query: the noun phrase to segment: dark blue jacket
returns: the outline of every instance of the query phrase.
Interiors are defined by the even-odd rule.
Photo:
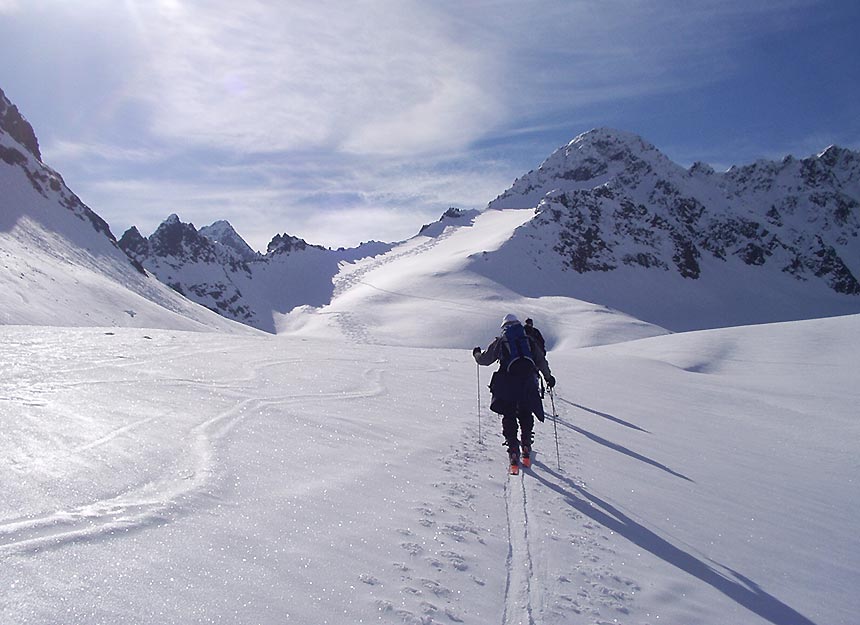
[[[527,410],[535,414],[540,421],[545,417],[537,377],[538,370],[547,379],[552,375],[543,350],[532,337],[529,337],[531,351],[537,371],[520,374],[508,373],[502,365],[493,375],[490,385],[492,395],[491,410],[500,414],[509,414],[518,410]],[[474,358],[479,365],[489,366],[497,362],[504,365],[508,356],[507,348],[503,336],[495,338],[485,351],[474,351]]]

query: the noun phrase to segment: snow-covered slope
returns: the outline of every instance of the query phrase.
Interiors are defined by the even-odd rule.
[[[297,306],[330,307],[328,313],[343,306],[333,300],[373,267],[384,266],[390,278],[414,274],[413,266],[446,266],[443,280],[483,282],[488,290],[507,289],[506,298],[571,298],[611,307],[664,328],[684,330],[847,314],[860,311],[860,154],[835,147],[804,160],[762,161],[719,174],[702,162],[684,170],[640,137],[623,131],[600,129],[578,136],[488,205],[490,212],[505,211],[510,217],[478,219],[479,212],[452,208],[403,245],[365,244],[353,250],[327,250],[288,235],[277,235],[265,255],[255,254],[225,221],[197,230],[172,216],[147,241],[132,229],[119,242],[128,253],[166,283],[200,303],[228,317],[268,331],[291,325],[282,319]],[[411,296],[432,303],[437,281],[412,280],[406,287]],[[459,228],[458,249],[433,250],[443,235]],[[495,223],[515,223],[515,230],[496,232]],[[491,250],[482,245],[486,237],[494,242]],[[459,262],[471,253],[471,263]],[[521,210],[534,210],[528,218]]]
[[[579,346],[628,340],[666,333],[663,329],[596,305],[564,297],[524,297],[469,269],[474,257],[490,253],[509,240],[514,231],[534,216],[531,211],[518,210],[449,215],[436,224],[428,225],[420,234],[385,254],[343,266],[335,278],[331,303],[320,308],[303,307],[292,312],[278,330],[312,336],[327,336],[334,329],[347,339],[391,345],[469,347],[477,335],[488,342],[498,331],[499,321],[507,312],[514,312],[522,318],[533,317],[539,326],[547,326],[547,338],[551,345],[563,340]],[[511,271],[519,271],[518,265],[512,265]]]
[[[475,396],[489,377],[477,381],[469,349],[439,349],[430,316],[409,315],[401,327],[423,347],[405,347],[302,336],[256,337],[125,329],[0,328],[0,482],[5,486],[0,511],[0,622],[22,624],[282,623],[465,623],[618,624],[851,625],[857,622],[860,548],[855,525],[860,511],[856,466],[860,316],[666,336],[575,350],[581,336],[606,331],[602,317],[588,312],[557,328],[550,358],[557,379],[558,457],[551,422],[537,426],[536,465],[518,478],[508,477],[497,418],[488,413],[485,389],[479,414]],[[459,331],[461,310],[434,302],[425,305]],[[485,334],[462,332],[465,345],[481,342]],[[434,294],[456,302],[457,291]]]
[[[41,163],[35,135],[27,122],[0,92],[0,256],[0,324],[70,325],[75,326],[126,326],[186,329],[215,329],[232,332],[250,331],[181,297],[134,265],[118,246],[107,224],[68,189],[60,175]]]
[[[685,173],[632,136],[617,136],[631,151],[602,164],[596,156],[553,180],[580,186],[541,196],[534,188],[482,212],[450,211],[409,240],[366,258],[357,250],[323,250],[286,235],[276,236],[265,255],[251,256],[223,222],[201,230],[172,217],[149,239],[130,230],[125,249],[213,308],[247,305],[255,324],[280,331],[275,337],[235,324],[189,301],[137,269],[118,248],[107,226],[45,166],[17,111],[0,97],[0,278],[2,323],[0,333],[0,623],[81,625],[186,623],[597,624],[855,625],[859,616],[860,559],[858,482],[860,315],[676,334],[601,305],[573,299],[591,275],[607,283],[600,302],[655,303],[655,316],[682,321],[695,313],[755,310],[761,301],[734,301],[745,288],[753,300],[767,288],[795,314],[804,299],[784,285],[817,289],[827,313],[854,297],[832,289],[840,265],[825,255],[780,280],[751,279],[740,241],[723,238],[725,261],[684,226],[667,184],[705,188],[700,198],[795,189],[793,169],[841,185],[839,193],[793,191],[798,198],[820,198],[822,211],[813,214],[805,200],[776,206],[782,240],[813,217],[825,247],[854,250],[851,153],[827,151],[817,161],[726,173],[717,186],[694,181],[718,176],[700,165]],[[558,387],[545,406],[558,417],[537,427],[534,468],[515,479],[507,476],[498,418],[487,411],[489,370],[477,370],[469,350],[488,343],[506,312],[533,317],[547,338]],[[677,254],[684,241],[655,238],[581,247],[583,262],[616,262],[632,249],[667,266],[622,265],[610,271],[577,273],[553,246],[576,233],[576,211],[594,200],[599,212],[627,205],[603,195],[632,174],[636,192],[662,190],[657,233],[682,232],[701,253]],[[577,202],[567,214],[551,202],[572,192]],[[48,326],[139,326],[148,328],[61,328]],[[539,212],[514,206],[537,198]],[[617,227],[598,215],[602,235]],[[182,329],[216,328],[233,332],[186,332]],[[690,294],[703,301],[685,310]]]
[[[492,209],[536,207],[536,217],[522,226],[499,250],[476,261],[471,268],[523,295],[565,295],[609,305],[656,324],[679,330],[844,314],[860,310],[860,154],[835,147],[809,159],[758,163],[719,174],[700,162],[686,171],[636,135],[601,128],[581,135],[549,157],[540,167],[517,180],[511,188],[490,204]]]

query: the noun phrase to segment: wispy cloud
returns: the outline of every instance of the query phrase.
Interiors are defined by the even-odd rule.
[[[114,163],[120,161],[131,163],[152,163],[164,158],[165,154],[163,150],[148,148],[133,147],[112,143],[78,142],[59,140],[41,147],[47,162],[76,159],[83,159],[109,162]]]
[[[488,122],[500,118],[500,99],[494,97],[490,59],[449,36],[442,17],[418,3],[398,1],[344,3],[319,1],[275,4],[251,0],[240,4],[223,0],[205,3],[145,2],[136,3],[139,43],[145,51],[143,71],[153,80],[140,82],[131,96],[150,104],[155,131],[177,138],[255,152],[319,148],[365,153],[425,152],[466,145],[482,132]]]
[[[538,3],[506,1],[493,3],[488,25],[496,34],[494,47],[503,51],[507,76],[505,98],[513,106],[512,118],[530,117],[529,111],[538,111],[545,118],[553,111],[564,110],[575,112],[578,108],[609,102],[618,103],[649,95],[687,90],[724,80],[746,60],[737,54],[747,43],[769,33],[797,26],[797,8],[820,3],[815,0],[758,1],[708,0],[692,3],[673,0],[657,3],[635,2],[628,0],[603,0],[599,3],[558,0]],[[485,17],[473,14],[472,19],[477,28]]]
[[[612,125],[645,135],[676,160],[743,161],[781,150],[814,152],[841,139],[834,126],[811,122],[779,145],[742,132],[704,135],[702,120],[721,114],[711,103],[764,40],[801,30],[833,9],[823,0],[721,0],[642,2],[631,0],[440,0],[432,2],[417,0],[292,0],[288,2],[208,0],[84,0],[77,2],[0,0],[0,12],[16,12],[0,23],[0,37],[36,68],[46,109],[34,113],[54,131],[45,137],[37,126],[47,159],[89,204],[120,230],[134,223],[147,232],[172,211],[199,226],[226,217],[258,248],[263,248],[275,232],[290,232],[317,244],[348,245],[365,238],[403,239],[451,205],[482,207],[555,148],[593,126]],[[652,117],[663,116],[663,128],[675,128],[674,99],[694,92],[702,95],[702,110],[689,112],[688,129],[651,137]],[[64,96],[44,98],[47,84]],[[733,119],[712,128],[730,129]]]
[[[322,1],[275,4],[254,0],[238,4],[224,0],[205,2],[148,1],[134,3],[143,63],[138,72],[148,78],[131,84],[129,95],[149,105],[155,132],[183,140],[254,152],[313,149],[328,149],[370,155],[416,155],[461,149],[536,112],[543,113],[685,89],[722,79],[737,63],[731,52],[746,39],[784,26],[801,0],[779,2],[719,2],[651,4],[616,0],[602,1],[598,11],[591,2],[547,1],[540,2],[424,3],[407,0],[345,3]]]
[[[176,165],[171,176],[162,171],[148,173],[136,165],[117,169],[77,188],[83,200],[99,209],[118,235],[134,224],[145,234],[151,233],[167,215],[174,212],[199,227],[220,219],[228,219],[252,246],[263,251],[273,235],[284,232],[302,237],[312,243],[334,246],[351,246],[365,240],[401,240],[416,234],[422,224],[435,220],[451,205],[469,208],[482,207],[512,182],[516,172],[491,160],[451,161],[447,167],[405,164],[397,160],[369,162],[358,168],[355,156],[344,155],[337,159],[306,156],[300,161],[261,159],[226,165],[195,161],[191,170]],[[82,178],[75,170],[71,177]]]

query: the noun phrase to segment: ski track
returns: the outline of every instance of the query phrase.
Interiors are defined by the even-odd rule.
[[[533,465],[532,473],[526,472],[527,483],[525,490],[536,507],[540,507],[543,501],[552,500],[547,509],[557,508],[562,515],[558,519],[542,514],[530,514],[530,532],[527,536],[529,552],[542,566],[541,577],[547,584],[540,601],[532,604],[540,609],[538,623],[584,623],[606,625],[627,621],[636,609],[635,597],[641,590],[641,584],[619,573],[618,568],[624,563],[616,549],[617,537],[606,527],[578,510],[572,503],[584,504],[588,486],[582,478],[585,472],[577,450],[583,438],[563,427],[558,433],[561,453],[560,459],[550,458],[551,452],[544,453]],[[573,403],[567,402],[556,392],[556,407],[559,421],[575,422],[578,415]],[[546,449],[551,449],[554,434],[549,416],[541,436]],[[570,507],[558,506],[558,498],[566,500]],[[538,545],[538,536],[547,539],[544,548]],[[559,460],[562,468],[556,468]]]
[[[519,475],[511,476],[505,485],[505,500],[509,547],[506,565],[507,573],[503,618],[502,625],[535,625],[534,612],[532,597],[531,582],[533,571],[531,551],[529,543],[527,500],[525,481],[526,470],[522,469]]]
[[[559,506],[559,497],[568,499],[587,491],[577,451],[580,440],[572,433],[559,431],[561,458],[554,458],[554,433],[550,417],[536,434],[541,447],[549,451],[535,456],[531,469],[522,469],[518,476],[507,476],[504,492],[508,547],[502,625],[528,625],[584,623],[601,625],[626,621],[636,609],[635,597],[642,589],[638,582],[620,574],[617,567],[623,564],[614,545],[618,541],[609,529],[570,506]],[[568,410],[563,406],[558,417],[575,421],[576,414],[567,415]],[[503,462],[507,459],[499,456],[493,462]],[[549,514],[550,510],[558,510],[560,514]],[[557,469],[558,460],[563,468]]]
[[[194,441],[181,457],[180,467],[157,481],[152,481],[117,494],[68,510],[58,510],[41,515],[0,521],[0,558],[14,554],[31,554],[76,543],[104,539],[169,523],[191,510],[198,510],[208,502],[218,500],[219,485],[226,470],[218,465],[218,449],[228,434],[248,416],[256,414],[268,407],[302,406],[308,398],[346,401],[377,396],[385,392],[380,369],[372,368],[365,371],[365,387],[353,391],[243,399],[231,408],[189,428],[188,433]],[[94,441],[73,449],[72,454],[87,452],[155,419],[151,417],[118,428]],[[266,362],[253,367],[256,375],[277,363]],[[192,386],[200,382],[188,379],[187,385]]]
[[[467,427],[456,445],[439,459],[441,474],[434,472],[427,477],[433,480],[433,488],[423,491],[411,503],[414,521],[400,528],[392,539],[402,552],[402,557],[383,569],[360,574],[359,580],[370,587],[370,601],[381,622],[404,623],[411,625],[437,625],[441,623],[486,623],[495,620],[475,606],[480,603],[489,613],[497,609],[497,594],[483,575],[481,563],[486,562],[488,545],[495,541],[498,532],[488,525],[480,509],[482,482],[488,470],[503,478],[497,460],[477,438],[477,430]]]
[[[123,493],[68,510],[60,510],[37,517],[17,520],[0,524],[0,555],[32,553],[73,543],[104,538],[113,535],[167,523],[175,519],[188,508],[188,504],[208,493],[210,498],[217,489],[215,482],[218,476],[215,458],[218,441],[249,413],[277,402],[271,401],[248,400],[235,407],[191,428],[193,442],[179,469],[158,481],[148,483]],[[87,445],[77,448],[75,452],[83,452],[106,442],[142,423],[138,422],[117,430]]]
[[[156,417],[148,417],[115,429],[103,436],[89,443],[74,448],[73,453],[79,453],[93,449],[103,445],[118,437],[142,426],[154,420]]]
[[[439,460],[445,477],[434,484],[433,495],[414,504],[415,524],[400,528],[393,539],[404,555],[383,571],[364,571],[358,581],[370,587],[373,606],[381,618],[423,625],[442,622],[491,622],[484,613],[473,620],[468,596],[492,594],[478,568],[494,530],[478,516],[486,470],[503,480],[503,526],[495,528],[507,541],[504,588],[498,588],[502,625],[534,625],[545,623],[610,623],[630,613],[640,584],[619,575],[610,531],[574,508],[562,508],[564,518],[550,518],[539,510],[558,507],[557,498],[585,489],[575,451],[580,438],[566,429],[560,430],[563,471],[536,460],[532,468],[510,477],[504,469],[506,458],[500,449],[477,441],[477,428],[466,427],[458,445]],[[307,399],[348,401],[385,394],[380,363],[371,363],[359,388],[322,394],[248,397],[248,393],[269,370],[292,360],[249,363],[230,384],[182,378],[161,380],[163,385],[212,391],[237,400],[232,407],[187,428],[190,441],[176,464],[160,478],[72,509],[51,511],[37,516],[0,521],[0,558],[24,555],[90,541],[101,541],[161,526],[220,501],[221,486],[229,469],[219,462],[219,449],[229,441],[230,433],[247,418],[276,405],[281,410],[304,405]],[[157,419],[149,417],[126,424],[69,451],[73,454],[85,454]],[[562,419],[576,421],[575,405],[558,396]],[[539,442],[548,450],[552,447],[553,431],[549,420],[539,432]],[[491,416],[487,425],[491,439],[498,436],[498,421]],[[140,369],[152,368],[153,362],[148,359],[129,363]],[[80,368],[80,372],[97,371],[113,362]],[[201,350],[195,357],[211,356],[213,352]],[[21,396],[2,399],[22,401]],[[536,574],[545,582],[535,583]]]
[[[350,289],[364,283],[365,276],[382,267],[404,258],[417,256],[431,249],[452,235],[455,229],[449,228],[436,237],[431,237],[417,245],[410,246],[406,249],[396,249],[380,256],[364,259],[351,265],[346,265],[334,278],[334,289],[332,297],[333,301]]]
[[[340,271],[333,279],[334,288],[331,300],[332,302],[349,290],[363,285],[372,288],[376,288],[373,284],[365,281],[365,277],[382,267],[404,258],[417,256],[433,248],[453,234],[454,229],[448,229],[436,237],[430,238],[416,245],[403,244],[408,248],[392,250],[381,256],[362,259],[356,263],[343,265]],[[375,342],[366,324],[361,321],[360,315],[347,311],[330,311],[344,336],[352,342],[360,344],[374,344]]]

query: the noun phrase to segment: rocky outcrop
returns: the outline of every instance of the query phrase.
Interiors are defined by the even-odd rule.
[[[4,131],[13,139],[24,147],[38,160],[42,161],[37,137],[31,125],[21,114],[16,106],[9,101],[2,89],[0,89],[0,128]]]
[[[533,237],[550,244],[565,268],[575,273],[610,272],[622,266],[636,266],[661,271],[672,271],[689,280],[699,279],[703,274],[702,261],[707,257],[726,263],[738,261],[752,267],[789,274],[799,280],[820,280],[837,293],[860,296],[860,154],[833,146],[819,155],[800,160],[789,157],[780,162],[763,161],[720,174],[701,162],[685,171],[641,138],[619,131],[600,129],[581,135],[549,157],[537,170],[527,173],[489,207],[535,207],[537,215],[528,225]],[[537,236],[536,231],[551,233],[549,237]]]

